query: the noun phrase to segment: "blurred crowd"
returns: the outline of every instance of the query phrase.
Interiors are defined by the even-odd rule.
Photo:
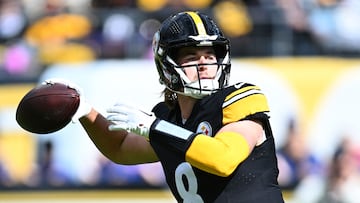
[[[287,203],[355,203],[359,201],[360,195],[360,144],[350,135],[342,135],[341,138],[329,160],[320,160],[315,155],[310,152],[309,147],[317,147],[315,146],[308,146],[305,141],[305,137],[300,134],[294,122],[290,121],[287,140],[283,146],[277,150],[279,169],[279,176],[278,181],[284,192],[290,192],[291,196],[287,196]],[[326,136],[323,141],[326,142]]]
[[[79,0],[75,1],[67,0],[0,0],[0,83],[33,81],[47,66],[56,63],[78,62],[108,58],[151,58],[151,43],[153,34],[163,20],[171,14],[185,10],[199,10],[213,17],[232,42],[232,57],[328,55],[355,57],[360,54],[360,23],[360,2],[356,0],[188,0],[178,0],[174,1],[166,0]]]
[[[43,71],[52,64],[85,62],[99,59],[152,58],[151,45],[153,35],[163,20],[173,13],[183,10],[199,10],[212,16],[230,39],[234,58],[248,57],[307,56],[323,56],[360,57],[360,1],[356,0],[176,0],[36,0],[0,0],[0,84],[12,83],[35,82]],[[285,144],[278,149],[278,157],[280,173],[279,182],[284,191],[293,191],[294,201],[325,203],[356,202],[360,197],[360,148],[345,136],[330,161],[319,160],[309,152],[295,121],[289,121],[287,140]],[[141,166],[127,167],[116,165],[99,156],[102,167],[97,169],[97,175],[93,183],[105,186],[114,186],[133,185],[166,187],[161,173],[149,176]],[[64,186],[73,184],[52,165],[51,157],[53,146],[51,142],[46,142],[39,146],[39,168],[32,177],[32,182],[38,186]],[[0,162],[0,185],[6,187],[13,186]],[[154,164],[152,171],[160,171]],[[312,191],[316,186],[318,193]],[[306,192],[314,195],[302,195]]]

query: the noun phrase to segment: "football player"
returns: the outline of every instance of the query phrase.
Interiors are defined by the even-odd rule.
[[[79,110],[73,118],[78,119],[98,149],[111,160],[120,164],[135,164],[155,162],[160,161],[170,189],[177,201],[190,203],[213,202],[262,203],[280,203],[284,201],[277,182],[278,172],[274,141],[269,121],[269,108],[266,97],[258,86],[252,84],[241,82],[232,85],[228,84],[231,66],[229,41],[210,17],[198,12],[181,12],[170,17],[164,21],[158,32],[154,35],[153,46],[155,61],[161,84],[165,85],[164,96],[164,101],[156,105],[150,114],[125,104],[117,104],[108,109],[109,114],[106,118],[93,108],[82,98]]]

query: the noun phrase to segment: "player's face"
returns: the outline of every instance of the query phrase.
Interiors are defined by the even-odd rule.
[[[178,64],[182,66],[189,66],[184,68],[184,72],[191,81],[195,81],[201,79],[213,79],[216,74],[218,66],[216,65],[217,61],[213,47],[185,47],[178,50],[177,60]]]

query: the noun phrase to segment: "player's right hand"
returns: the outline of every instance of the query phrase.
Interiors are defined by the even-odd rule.
[[[76,112],[73,116],[72,118],[72,122],[75,123],[79,120],[78,119],[89,114],[92,108],[92,106],[88,103],[87,102],[83,93],[83,91],[81,87],[75,83],[69,80],[62,78],[49,78],[51,79],[47,79],[41,84],[49,84],[60,83],[65,85],[77,91],[77,92],[80,96],[80,103],[78,108]]]
[[[113,122],[113,124],[109,126],[109,130],[112,131],[120,130],[124,129],[137,134],[143,136],[148,139],[150,127],[156,118],[152,112],[148,113],[130,105],[122,103],[117,103],[111,107],[107,109],[108,115],[106,119]]]

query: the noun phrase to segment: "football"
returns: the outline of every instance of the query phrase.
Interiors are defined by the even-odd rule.
[[[49,83],[37,86],[28,92],[21,100],[17,107],[16,114],[16,122],[25,130],[33,133],[44,134],[55,132],[63,128],[70,122],[73,115],[75,114],[80,103],[80,96],[76,90],[61,83]]]

